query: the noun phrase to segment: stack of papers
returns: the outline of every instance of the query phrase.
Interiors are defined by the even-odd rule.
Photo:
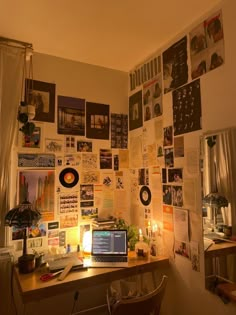
[[[205,238],[204,236],[204,251],[206,251],[210,246],[214,244],[214,241],[208,238]]]

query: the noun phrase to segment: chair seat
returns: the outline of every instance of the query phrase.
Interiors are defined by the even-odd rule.
[[[158,315],[160,311],[161,305],[164,295],[167,283],[168,278],[165,274],[162,278],[161,282],[158,287],[151,292],[141,296],[131,297],[122,298],[118,300],[112,299],[112,298],[108,289],[107,296],[107,301],[109,313],[111,315],[128,315],[132,314],[139,315]]]

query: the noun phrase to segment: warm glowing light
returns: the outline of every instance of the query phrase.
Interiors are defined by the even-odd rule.
[[[83,242],[82,247],[83,245],[83,251],[84,255],[90,255],[91,253],[92,238],[91,231],[85,231],[84,235],[83,236]]]

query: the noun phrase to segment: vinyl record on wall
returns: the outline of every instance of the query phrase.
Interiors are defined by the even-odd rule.
[[[140,190],[140,199],[142,203],[142,204],[146,206],[150,204],[151,200],[151,192],[148,186],[143,186]]]
[[[66,169],[62,170],[59,176],[60,183],[65,187],[67,188],[71,188],[75,186],[78,183],[79,179],[79,175],[77,171],[73,168],[64,168]]]

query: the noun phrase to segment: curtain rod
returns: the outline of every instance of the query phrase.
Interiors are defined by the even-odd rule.
[[[33,47],[32,43],[29,43],[13,39],[2,37],[0,35],[0,42],[13,43],[20,45],[27,48],[33,49]]]

